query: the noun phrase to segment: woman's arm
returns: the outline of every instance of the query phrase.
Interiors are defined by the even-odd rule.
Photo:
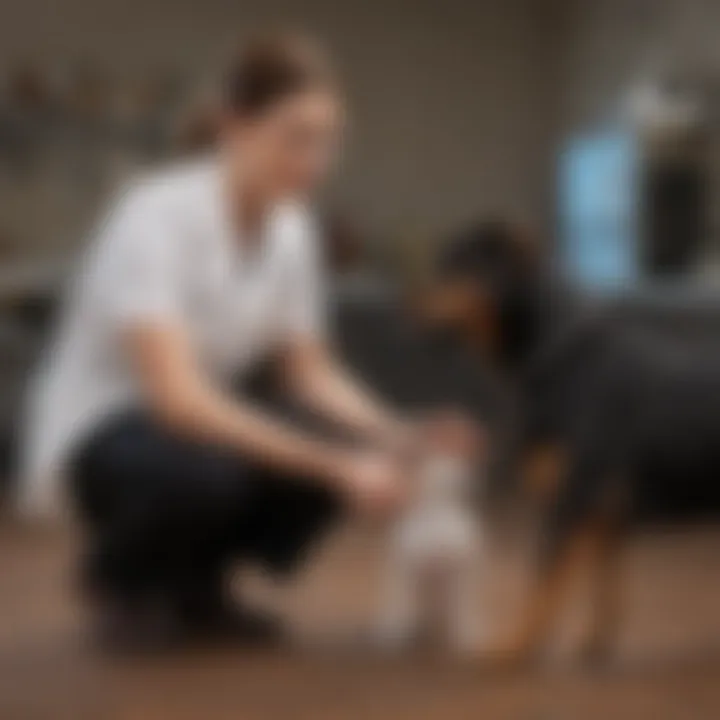
[[[271,467],[336,487],[360,511],[375,514],[387,512],[403,501],[405,491],[399,465],[387,454],[352,451],[308,437],[244,403],[238,402],[213,387],[199,372],[185,334],[180,328],[169,325],[136,322],[124,332],[126,347],[141,379],[150,408],[161,423],[189,436],[222,444]]]
[[[392,451],[411,452],[429,444],[469,456],[475,455],[484,443],[479,427],[463,413],[453,409],[436,410],[426,417],[412,421],[402,418],[391,411],[337,362],[328,348],[322,341],[310,338],[294,341],[286,350],[284,367],[291,393],[303,403],[374,443],[378,447]]]
[[[317,337],[296,338],[287,345],[282,359],[284,376],[291,394],[304,404],[345,427],[356,434],[381,446],[392,449],[403,448],[410,442],[414,432],[413,426],[389,409],[366,387],[349,373],[334,357],[324,341]]]
[[[212,386],[199,371],[183,331],[179,328],[152,323],[137,323],[126,331],[126,345],[141,379],[151,410],[162,423],[188,435],[230,446],[267,465],[334,482],[343,475],[348,458],[347,453],[330,444],[309,438],[249,405],[235,400]]]

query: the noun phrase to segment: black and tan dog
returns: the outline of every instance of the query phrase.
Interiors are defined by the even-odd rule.
[[[699,511],[711,513],[720,509],[720,349],[706,330],[692,336],[679,327],[654,327],[634,321],[617,303],[600,307],[563,288],[548,269],[538,246],[515,228],[503,223],[489,223],[470,230],[447,244],[437,261],[433,281],[420,302],[423,316],[494,359],[518,389],[523,473],[531,485],[545,487],[544,533],[538,577],[524,613],[508,643],[498,650],[498,660],[514,661],[528,658],[548,640],[560,603],[579,569],[590,570],[595,589],[592,619],[580,650],[589,658],[602,658],[610,648],[619,619],[617,565],[625,539],[639,516],[673,520]]]

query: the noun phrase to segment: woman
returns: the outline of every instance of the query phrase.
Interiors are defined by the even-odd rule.
[[[362,512],[386,512],[403,499],[398,453],[416,432],[357,385],[333,359],[325,339],[323,280],[307,198],[326,174],[335,154],[343,110],[334,80],[319,50],[301,39],[283,36],[257,41],[245,50],[228,73],[219,150],[212,158],[179,166],[140,180],[124,192],[96,237],[46,371],[35,389],[28,441],[32,483],[25,488],[28,504],[46,503],[53,493],[46,480],[64,473],[87,530],[89,549],[86,582],[113,627],[148,637],[147,619],[150,606],[184,629],[232,629],[255,633],[269,626],[227,602],[224,574],[230,560],[255,560],[277,571],[289,570],[346,501]],[[280,360],[288,392],[351,431],[360,442],[347,447],[311,437],[231,394],[229,382],[271,353]]]

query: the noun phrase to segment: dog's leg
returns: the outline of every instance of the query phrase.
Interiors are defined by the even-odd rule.
[[[561,554],[554,558],[550,566],[546,568],[536,580],[530,592],[530,596],[519,623],[508,639],[491,649],[485,656],[490,663],[504,666],[513,666],[530,660],[546,641],[566,594],[590,558],[592,549],[591,538],[585,528],[577,531],[566,540]]]
[[[479,620],[479,613],[476,578],[477,566],[475,554],[470,554],[457,560],[453,567],[447,589],[448,593],[447,602],[448,613],[447,624],[450,645],[458,654],[468,654],[478,649],[481,637],[481,628]]]
[[[508,637],[488,650],[486,656],[491,663],[505,665],[520,663],[530,658],[545,639],[566,589],[570,584],[587,553],[587,544],[581,532],[564,538],[564,542],[555,542],[551,561],[546,563],[533,583],[519,622]],[[543,502],[557,504],[560,489],[567,481],[567,467],[566,454],[559,449],[546,446],[541,452],[535,451],[524,457],[522,474],[524,486],[533,488],[533,495],[542,496]]]
[[[397,553],[392,556],[386,572],[385,590],[379,623],[379,641],[386,649],[398,649],[404,647],[414,639],[418,631],[419,613],[419,580],[417,563],[405,554]]]
[[[556,463],[563,476],[557,485],[558,491],[547,515],[548,521],[545,539],[546,551],[539,576],[530,594],[530,600],[517,630],[500,650],[501,659],[512,664],[530,658],[546,640],[568,590],[589,566],[597,560],[598,530],[607,520],[616,516],[615,501],[621,498],[624,474],[618,470],[625,466],[627,439],[627,412],[618,412],[626,408],[611,402],[615,395],[609,394],[605,402],[590,406],[589,416],[578,419],[577,442],[570,463]]]
[[[586,636],[579,646],[579,655],[583,660],[593,663],[605,661],[613,649],[619,628],[621,611],[620,592],[620,564],[622,549],[622,537],[616,528],[604,527],[598,532],[594,572],[591,577],[591,616]]]

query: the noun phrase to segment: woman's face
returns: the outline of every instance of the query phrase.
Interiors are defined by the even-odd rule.
[[[256,190],[273,199],[288,197],[305,197],[312,193],[328,174],[337,155],[342,121],[342,111],[337,97],[331,91],[318,89],[294,94],[278,101],[253,118],[229,121],[226,134],[233,161],[242,175]]]

